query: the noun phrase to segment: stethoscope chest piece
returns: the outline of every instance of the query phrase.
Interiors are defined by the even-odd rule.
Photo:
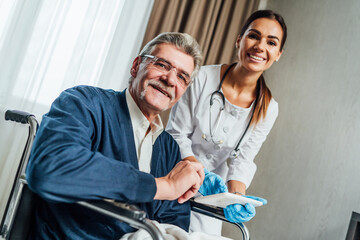
[[[230,158],[234,159],[238,157],[240,154],[240,150],[238,149],[233,149],[230,153]]]

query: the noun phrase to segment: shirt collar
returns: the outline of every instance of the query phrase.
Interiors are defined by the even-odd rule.
[[[130,93],[128,89],[126,89],[126,100],[129,111],[133,129],[137,129],[146,127],[146,130],[150,125],[151,127],[152,141],[153,145],[157,138],[162,132],[164,128],[163,129],[163,124],[161,119],[159,115],[156,116],[152,122],[153,123],[150,123],[141,111],[139,107],[137,105]]]

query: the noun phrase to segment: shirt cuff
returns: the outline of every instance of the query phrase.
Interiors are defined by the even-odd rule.
[[[136,199],[138,199],[138,202],[149,202],[153,201],[157,190],[155,178],[150,174],[143,172],[139,171],[138,181],[136,181],[140,184],[136,184],[135,188],[134,189],[136,195]]]
[[[192,148],[186,148],[180,147],[181,158],[183,159],[190,156],[195,156],[192,150],[190,149]]]
[[[231,167],[227,175],[226,182],[232,180],[240,181],[241,182],[245,184],[246,188],[247,189],[250,185],[252,181],[256,171],[256,167],[254,170],[248,169],[248,172],[244,172],[232,171]]]

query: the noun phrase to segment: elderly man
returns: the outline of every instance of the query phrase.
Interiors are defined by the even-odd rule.
[[[147,212],[149,218],[162,223],[172,223],[188,231],[190,211],[190,204],[186,201],[197,192],[204,178],[204,173],[201,164],[181,160],[178,145],[168,133],[164,132],[159,113],[173,106],[183,94],[197,72],[201,61],[201,54],[197,42],[187,34],[177,33],[165,33],[158,36],[147,44],[132,64],[129,88],[121,92],[86,86],[77,86],[64,91],[53,103],[49,112],[44,116],[36,137],[27,170],[27,178],[30,189],[41,197],[41,201],[38,205],[35,226],[31,237],[38,239],[118,239],[125,233],[134,230],[125,224],[85,209],[73,203],[80,200],[112,199],[135,204]]]

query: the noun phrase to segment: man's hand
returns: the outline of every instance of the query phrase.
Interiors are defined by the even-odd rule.
[[[203,164],[198,161],[194,156],[189,156],[185,158],[184,157],[183,161],[189,160],[187,161],[193,162],[198,164],[199,163],[201,164],[202,168],[204,168]],[[205,174],[204,169],[200,169],[202,170],[198,171],[198,173],[200,176],[201,180],[201,184],[202,184],[205,178]]]
[[[156,183],[157,187],[157,191],[154,198],[156,200],[173,200],[178,199],[178,202],[181,203],[185,202],[196,194],[204,178],[204,173],[202,164],[195,162],[186,161],[181,161],[173,168],[169,174],[164,177],[159,178],[155,178]]]

